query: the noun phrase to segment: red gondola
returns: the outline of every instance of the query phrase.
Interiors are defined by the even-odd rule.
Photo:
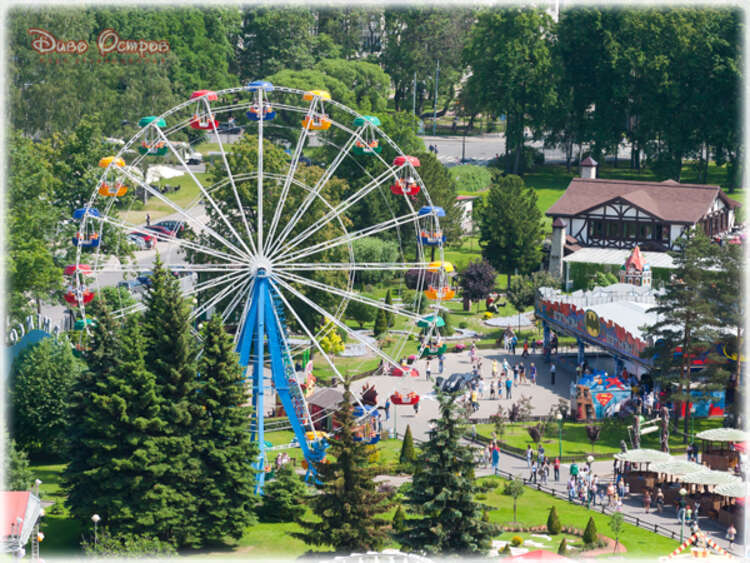
[[[403,376],[410,375],[413,377],[419,377],[419,373],[417,369],[406,366],[392,366],[390,373],[391,376],[401,377]]]
[[[82,290],[75,290],[71,288],[65,293],[64,297],[65,301],[74,306],[82,303],[85,305],[89,303],[93,300],[95,296],[95,292],[84,287]]]
[[[408,162],[414,167],[420,167],[420,162],[418,158],[413,156],[405,155],[403,156],[398,156],[394,158],[393,165],[396,166],[401,166]]]
[[[207,101],[217,101],[218,97],[214,91],[206,90],[197,90],[191,94],[190,99],[196,99],[198,102],[196,106],[196,112],[190,122],[191,128],[199,130],[211,130],[218,127],[219,122],[212,115],[200,114],[199,108],[201,105],[201,98],[205,97]]]
[[[77,264],[79,265],[72,264],[74,265],[69,265],[64,268],[63,273],[65,275],[72,275],[78,272],[84,275],[91,275],[92,271],[90,265],[86,264]]]
[[[391,192],[396,195],[402,195],[415,196],[420,190],[420,186],[411,178],[399,178],[396,183],[390,186]]]
[[[390,397],[391,403],[398,405],[413,405],[419,402],[420,398],[421,397],[412,391],[404,395],[398,392],[394,392]]]

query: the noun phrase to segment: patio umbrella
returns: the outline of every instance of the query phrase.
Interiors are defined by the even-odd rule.
[[[665,462],[671,460],[672,458],[669,454],[656,450],[643,448],[645,449],[635,449],[615,454],[614,458],[620,461],[625,461],[633,463],[650,463]]]
[[[425,328],[432,326],[433,322],[439,328],[445,326],[445,322],[443,318],[437,315],[432,314],[425,317],[418,321],[417,325],[420,327]]]
[[[651,471],[672,476],[679,476],[707,470],[705,467],[699,464],[682,459],[673,458],[667,461],[654,463],[650,464],[649,469]]]
[[[750,440],[750,435],[746,432],[742,430],[730,428],[714,428],[697,433],[696,438],[710,441],[729,442],[744,442]]]
[[[735,484],[742,484],[742,481],[737,477],[727,472],[711,470],[703,470],[681,476],[679,480],[684,483],[712,486]]]
[[[742,498],[746,497],[747,493],[747,488],[746,483],[739,481],[732,483],[724,484],[716,487],[714,491],[715,494],[729,497]]]

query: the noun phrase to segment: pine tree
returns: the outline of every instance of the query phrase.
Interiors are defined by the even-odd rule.
[[[560,555],[566,555],[568,550],[567,546],[567,542],[565,537],[564,536],[559,545],[557,552]]]
[[[550,510],[547,522],[547,530],[549,534],[554,535],[561,533],[561,524],[555,506],[553,506]]]
[[[388,329],[388,322],[387,313],[384,309],[379,309],[376,315],[374,325],[374,329],[373,331],[376,338],[381,336],[387,333]]]
[[[395,324],[395,314],[391,311],[386,311],[387,327],[392,328]],[[385,301],[384,299],[385,304],[392,307],[393,303],[390,289],[388,289],[385,296]]]
[[[205,325],[203,331],[203,352],[199,364],[199,380],[192,399],[197,423],[193,435],[193,458],[199,462],[200,477],[192,488],[197,508],[191,524],[197,536],[195,546],[220,541],[225,535],[239,540],[247,526],[253,523],[253,510],[257,501],[254,491],[254,471],[251,464],[257,458],[257,446],[250,441],[248,422],[252,408],[244,405],[247,399],[243,382],[243,375],[232,339],[224,330],[221,315],[213,315]]]
[[[453,335],[455,331],[452,323],[451,316],[448,312],[444,311],[439,314],[443,319],[445,323],[444,328],[443,326],[441,331],[444,336],[449,336]]]
[[[4,461],[6,484],[6,490],[13,491],[20,491],[27,490],[31,487],[33,478],[27,454],[17,447],[15,440],[9,438],[7,432],[4,439],[7,446],[6,455]]]
[[[405,524],[405,513],[402,505],[399,505],[394,515],[392,522],[392,527],[393,531],[397,533],[403,531]]]
[[[169,508],[163,504],[161,489],[162,476],[171,461],[157,442],[164,423],[160,416],[160,402],[156,393],[155,377],[146,369],[143,351],[146,346],[137,317],[131,317],[123,328],[117,326],[105,307],[94,330],[93,348],[89,356],[89,369],[80,375],[73,389],[71,400],[70,461],[64,472],[64,479],[68,493],[67,503],[74,517],[86,524],[93,513],[100,514],[104,525],[115,533],[149,534],[167,540],[173,534],[159,524],[169,516]]]
[[[407,425],[402,444],[399,460],[400,464],[411,466],[416,460],[416,456],[412,434],[410,425]]]
[[[153,494],[160,496],[163,507],[161,517],[155,524],[157,534],[163,539],[171,539],[179,547],[195,545],[201,532],[190,525],[198,508],[194,485],[199,479],[200,463],[194,454],[193,436],[197,431],[198,418],[192,404],[197,383],[196,350],[195,340],[190,331],[190,310],[186,300],[182,297],[178,279],[164,267],[157,255],[154,265],[151,287],[144,299],[147,308],[143,318],[144,334],[146,338],[146,362],[155,377],[157,395],[161,403],[161,416],[165,423],[158,441],[158,447],[169,457],[169,463],[160,479],[160,487]]]
[[[657,344],[645,350],[644,356],[654,359],[655,372],[664,389],[677,385],[670,397],[675,401],[690,401],[690,369],[692,358],[705,352],[707,348],[714,346],[718,338],[718,327],[722,324],[715,301],[707,298],[707,289],[714,276],[710,268],[714,265],[718,249],[699,229],[681,239],[682,250],[672,255],[676,266],[671,281],[666,284],[665,292],[657,297],[657,305],[650,310],[658,314],[659,320],[648,328],[645,334]],[[689,433],[689,409],[685,409],[684,438],[687,443]],[[676,354],[677,348],[681,348],[681,354]]]
[[[418,465],[411,487],[406,494],[409,512],[418,517],[407,520],[405,530],[397,536],[398,541],[410,550],[447,555],[485,554],[490,547],[491,537],[496,531],[494,526],[483,521],[481,504],[473,499],[477,491],[473,478],[474,463],[471,449],[460,442],[466,430],[456,411],[455,397],[438,393],[440,416],[435,422],[429,439],[422,447],[417,461]]]
[[[595,544],[598,540],[598,534],[596,526],[593,517],[590,517],[586,527],[582,538],[585,544],[588,545]]]
[[[291,464],[287,463],[281,466],[276,473],[276,478],[265,484],[262,501],[257,510],[259,519],[263,522],[293,522],[305,514],[305,502],[310,495],[306,486],[295,472]]]
[[[337,552],[348,553],[381,549],[388,536],[387,528],[390,522],[378,517],[390,507],[386,494],[377,491],[377,484],[372,480],[378,472],[377,466],[368,463],[368,446],[363,442],[354,440],[355,421],[352,410],[352,396],[347,382],[345,386],[344,399],[334,417],[338,425],[336,437],[330,442],[329,453],[331,457],[329,463],[318,464],[318,477],[322,483],[319,494],[309,502],[313,512],[321,521],[298,520],[304,531],[292,534],[310,545],[331,545]]]

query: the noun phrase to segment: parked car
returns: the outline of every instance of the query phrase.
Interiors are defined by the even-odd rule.
[[[175,220],[164,220],[156,223],[154,226],[159,227],[163,227],[169,230],[172,236],[181,236],[184,232],[184,222]]]
[[[456,393],[465,391],[469,385],[476,377],[471,373],[455,373],[441,383],[441,390],[447,393]]]
[[[137,279],[129,279],[118,282],[117,287],[123,287],[127,289],[132,293],[138,290],[143,288],[142,282]]]
[[[191,165],[197,165],[202,164],[203,160],[203,156],[200,152],[192,151],[185,154],[185,158],[186,164]]]
[[[152,284],[153,271],[146,270],[139,273],[136,278],[141,284],[147,288],[150,288]],[[170,270],[172,274],[176,277],[180,277],[180,275],[177,271]]]
[[[144,238],[134,234],[130,234],[127,236],[127,240],[138,248],[138,250],[145,250],[148,248],[146,242]]]
[[[134,231],[134,232],[129,233],[129,236],[133,236],[138,237],[143,239],[145,243],[147,249],[153,248],[156,244],[156,236],[144,233]]]
[[[147,230],[153,231],[155,235],[158,240],[165,240],[173,238],[174,234],[171,230],[163,226],[157,225],[151,225],[143,228]]]

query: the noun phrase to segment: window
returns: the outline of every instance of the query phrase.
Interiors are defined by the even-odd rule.
[[[631,239],[636,237],[638,228],[638,223],[630,221],[624,223],[624,233],[625,238],[629,238]]]
[[[621,237],[620,223],[613,221],[606,221],[607,233],[607,238],[612,239],[617,239]]]
[[[604,221],[600,220],[593,220],[589,222],[589,238],[603,238],[604,234]]]
[[[639,225],[640,229],[639,238],[641,240],[652,240],[654,237],[654,231],[653,229],[654,225],[650,223],[643,223]]]

